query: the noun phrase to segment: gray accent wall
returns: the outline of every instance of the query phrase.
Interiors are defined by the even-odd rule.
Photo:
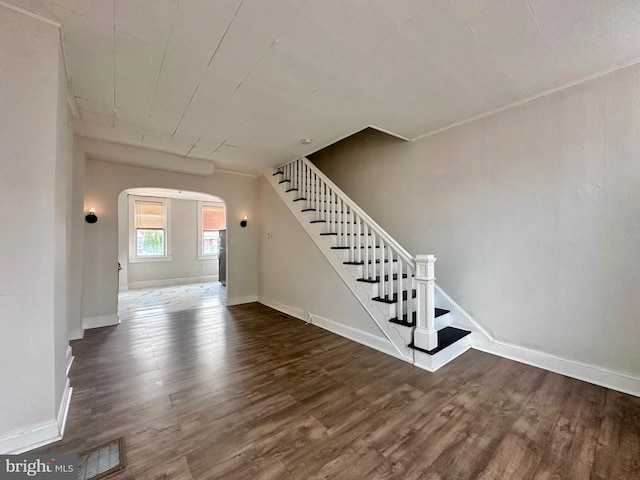
[[[640,374],[640,297],[637,293],[640,278],[640,66],[633,66],[533,101],[412,142],[405,142],[369,129],[313,155],[311,160],[412,254],[436,254],[436,282],[497,340],[636,377]]]

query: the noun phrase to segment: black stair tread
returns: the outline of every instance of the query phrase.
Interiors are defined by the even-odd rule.
[[[302,212],[317,211],[313,208],[305,208],[300,211]]]
[[[410,322],[407,318],[407,314],[403,315],[402,319],[398,319],[397,317],[390,319],[389,321],[396,324],[412,327],[416,325],[416,320],[417,312],[413,310],[412,315],[412,319]],[[443,315],[450,313],[450,311],[445,309],[437,308],[436,306],[435,311],[435,316],[436,318]]]
[[[384,296],[386,297],[375,297],[371,300],[382,302],[388,304],[397,303],[398,299],[398,294],[394,292],[393,297]],[[407,291],[403,291],[402,294],[402,298],[403,300],[407,300]],[[416,298],[417,294],[416,290],[414,288],[412,291],[412,298]]]
[[[290,188],[286,190],[286,193],[294,191],[298,191],[298,189],[296,188]]]
[[[308,200],[304,197],[301,197],[293,199],[293,202],[304,201]]]
[[[337,235],[337,233],[335,232],[323,232],[319,234],[322,236]]]
[[[343,264],[348,265],[364,265],[365,262],[363,261],[356,261],[354,262],[343,262]],[[378,258],[375,263],[379,265],[380,261]],[[388,263],[389,261],[387,259],[383,262],[385,263]],[[371,264],[373,264],[372,263],[371,259],[368,263]],[[394,259],[393,262],[397,262],[397,259]]]
[[[279,181],[279,185],[280,184],[287,182],[290,182],[290,180],[288,179],[283,179]]]
[[[332,246],[331,249],[349,249],[352,247],[346,246]],[[374,246],[370,246],[366,247],[364,246],[359,247],[360,249],[368,248],[370,249],[375,247]],[[380,248],[379,245],[376,245],[375,248]],[[353,248],[358,248],[357,246]]]
[[[368,283],[378,283],[380,280],[380,276],[376,276],[375,278],[360,278],[356,280],[358,281]],[[392,280],[396,280],[398,279],[398,275],[397,274],[393,274]],[[389,281],[389,275],[385,275],[385,281]],[[408,278],[408,274],[404,274],[403,273],[402,278]]]
[[[324,220],[313,220],[309,222],[313,224],[316,223],[326,223],[326,221]]]
[[[412,343],[408,345],[411,348],[428,354],[433,355],[439,352],[463,338],[471,333],[470,331],[460,329],[453,327],[445,327],[437,332],[438,336],[438,346],[432,350],[427,350],[416,346]]]
[[[277,171],[273,173],[272,176],[275,176],[280,174],[284,174],[284,171]]]

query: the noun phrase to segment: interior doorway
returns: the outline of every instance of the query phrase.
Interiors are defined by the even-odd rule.
[[[119,279],[118,313],[122,321],[156,314],[203,308],[225,304],[227,295],[226,280],[227,263],[226,246],[226,205],[222,198],[204,193],[162,188],[133,188],[122,191],[118,198],[118,245]]]

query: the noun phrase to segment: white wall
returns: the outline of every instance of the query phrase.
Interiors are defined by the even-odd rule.
[[[256,218],[257,178],[251,176],[221,172],[205,177],[162,171],[92,160],[86,160],[85,204],[86,208],[94,207],[99,220],[94,224],[85,224],[84,230],[83,309],[84,325],[95,325],[100,322],[116,322],[118,283],[118,195],[127,188],[142,187],[170,188],[212,194],[224,199],[227,207],[228,280],[227,293],[229,304],[249,302],[257,299],[257,223]],[[245,215],[249,216],[248,228],[240,228],[239,221]]]
[[[192,278],[194,282],[203,277],[218,277],[218,259],[198,260],[198,206],[197,201],[172,198],[170,202],[170,229],[171,261],[130,263],[128,259],[129,251],[129,221],[125,222],[125,235],[120,237],[120,243],[124,240],[124,244],[120,246],[120,260],[122,265],[127,264],[127,268],[121,272],[122,277],[126,275],[128,288],[134,288],[140,285],[149,285],[153,283],[160,285],[172,280],[185,282]],[[128,220],[128,195],[122,194],[119,200],[124,206],[126,220]],[[124,210],[119,206],[119,211]]]
[[[260,301],[288,312],[302,312],[307,311],[361,332],[383,338],[379,328],[346,285],[264,177],[260,177],[258,182],[259,206],[259,265],[258,288]]]
[[[411,143],[403,142],[375,132],[364,132],[313,157],[317,165],[413,254],[436,254],[436,281],[498,340],[636,376],[640,375],[640,296],[636,293],[640,275],[640,66],[634,66],[512,109]]]
[[[34,442],[50,439],[58,434],[58,411],[66,383],[65,358],[67,343],[67,308],[68,264],[66,243],[67,221],[67,193],[71,144],[66,102],[66,85],[59,48],[59,31],[55,26],[0,5],[0,44],[13,47],[0,49],[0,158],[2,169],[0,177],[0,223],[2,230],[0,237],[0,366],[0,453],[22,448]]]

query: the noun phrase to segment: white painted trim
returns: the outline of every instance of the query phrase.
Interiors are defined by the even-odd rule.
[[[143,263],[166,262],[172,262],[172,256],[168,256],[159,256],[137,257],[128,257],[128,263],[134,264],[137,263]]]
[[[546,90],[537,94],[525,98],[496,109],[471,117],[438,129],[417,136],[411,139],[412,142],[416,141],[474,121],[514,108],[538,99],[564,90],[599,78],[634,65],[640,62],[640,57],[629,62],[625,62],[624,64],[612,67],[596,74],[593,74],[565,84],[561,86]]]
[[[257,174],[251,173],[241,172],[229,170],[222,169],[218,169],[216,168],[215,172],[230,174],[245,176],[255,178],[259,177],[262,174],[258,173]],[[211,161],[211,159],[207,159],[205,160]],[[192,157],[195,158],[201,158],[199,157]]]
[[[57,420],[51,420],[13,431],[0,437],[0,454],[19,454],[61,439],[59,432],[59,426]]]
[[[118,314],[109,314],[107,315],[97,316],[85,318],[82,320],[83,329],[99,328],[107,326],[112,326],[117,325],[121,323]]]
[[[20,454],[62,439],[66,425],[67,416],[73,389],[70,386],[68,377],[67,379],[57,418],[51,420],[13,431],[0,437],[0,454]]]
[[[543,369],[614,390],[640,397],[640,378],[596,366],[563,358],[547,353],[487,338],[472,332],[472,348],[488,353]]]
[[[412,140],[408,138],[390,131],[391,130],[384,129],[371,124],[364,128],[370,128],[378,131],[383,133],[397,138],[401,140],[408,142]]]
[[[443,366],[447,364],[471,348],[469,336],[468,335],[461,339],[437,353],[432,355],[416,350],[414,365],[430,372],[434,372]]]
[[[472,330],[470,346],[475,349],[547,370],[618,391],[640,397],[640,378],[606,369],[602,367],[574,361],[559,357],[543,352],[497,340],[486,330],[467,312],[436,284],[436,290],[448,304],[442,307],[451,309],[452,319],[462,318],[466,325],[461,325],[459,321],[451,322],[453,326]]]
[[[383,334],[396,349],[398,354],[409,361],[413,362],[414,351],[407,346],[411,341],[411,332],[407,328],[388,323],[388,319],[394,314],[389,305],[373,301],[370,292],[370,286],[356,281],[361,275],[358,270],[344,265],[343,253],[338,250],[332,250],[330,247],[334,241],[328,236],[319,236],[323,228],[319,223],[311,224],[306,213],[302,213],[291,200],[290,196],[283,189],[276,178],[270,173],[266,172],[265,176],[271,186],[303,228],[309,237],[316,245],[322,254],[326,258],[355,297],[367,312]],[[333,190],[338,193],[338,187]],[[334,184],[329,181],[330,186]]]
[[[84,328],[80,327],[82,328],[76,328],[70,329],[68,333],[69,341],[82,339],[84,336]]]
[[[66,353],[66,375],[68,376],[75,357],[72,354],[72,350],[71,346],[68,346]]]
[[[212,255],[205,255],[203,252],[203,237],[204,233],[203,226],[203,207],[208,207],[221,208],[224,216],[224,224],[222,229],[217,231],[226,230],[227,214],[226,206],[224,202],[220,202],[197,200],[197,257],[199,261],[218,260],[218,252]]]
[[[62,26],[57,22],[51,19],[42,16],[28,10],[26,10],[11,4],[5,1],[0,0],[0,6],[4,7],[17,12],[54,26],[58,28],[58,29],[62,29]]]
[[[125,290],[132,290],[146,288],[170,286],[182,285],[186,284],[199,283],[214,282],[218,281],[218,275],[211,275],[207,276],[190,277],[171,279],[154,280],[134,282],[128,284]],[[119,289],[123,291],[124,287]]]
[[[238,305],[242,304],[253,303],[258,301],[258,299],[257,295],[247,295],[249,296],[231,297],[227,298],[225,304],[225,305],[230,306]]]
[[[357,204],[334,183],[306,157],[301,157],[300,161],[304,164],[322,181],[333,190],[334,194],[341,198],[342,202],[348,206],[362,221],[366,223],[371,230],[391,248],[399,255],[402,256],[407,263],[415,268],[415,261],[413,256],[407,251],[388,233],[376,222]]]
[[[299,308],[284,304],[269,298],[262,296],[258,296],[258,302],[264,305],[279,311],[310,324],[317,326],[338,335],[406,362],[411,363],[411,360],[401,356],[394,346],[389,340],[355,328],[325,317],[320,316],[303,310]]]
[[[438,293],[449,305],[436,305],[442,308],[450,310],[449,316],[452,320],[449,325],[459,328],[477,330],[493,342],[494,338],[479,324],[475,320],[471,315],[467,312],[456,302],[436,283],[435,288]],[[456,321],[456,317],[461,318],[457,315],[459,314],[466,323],[462,324],[458,321]]]
[[[70,385],[70,381],[68,377],[67,377],[64,390],[59,409],[57,419],[59,438],[60,440],[64,436],[70,403],[73,391],[73,389]]]
[[[138,263],[153,262],[172,261],[171,246],[171,239],[172,235],[171,224],[171,198],[163,197],[135,195],[127,193],[128,209],[128,223],[129,227],[128,234],[129,245],[128,254],[128,259],[129,263]],[[135,222],[135,204],[138,202],[159,203],[163,205],[164,225],[163,224],[164,247],[164,251],[163,255],[153,256],[137,256],[137,244]]]

